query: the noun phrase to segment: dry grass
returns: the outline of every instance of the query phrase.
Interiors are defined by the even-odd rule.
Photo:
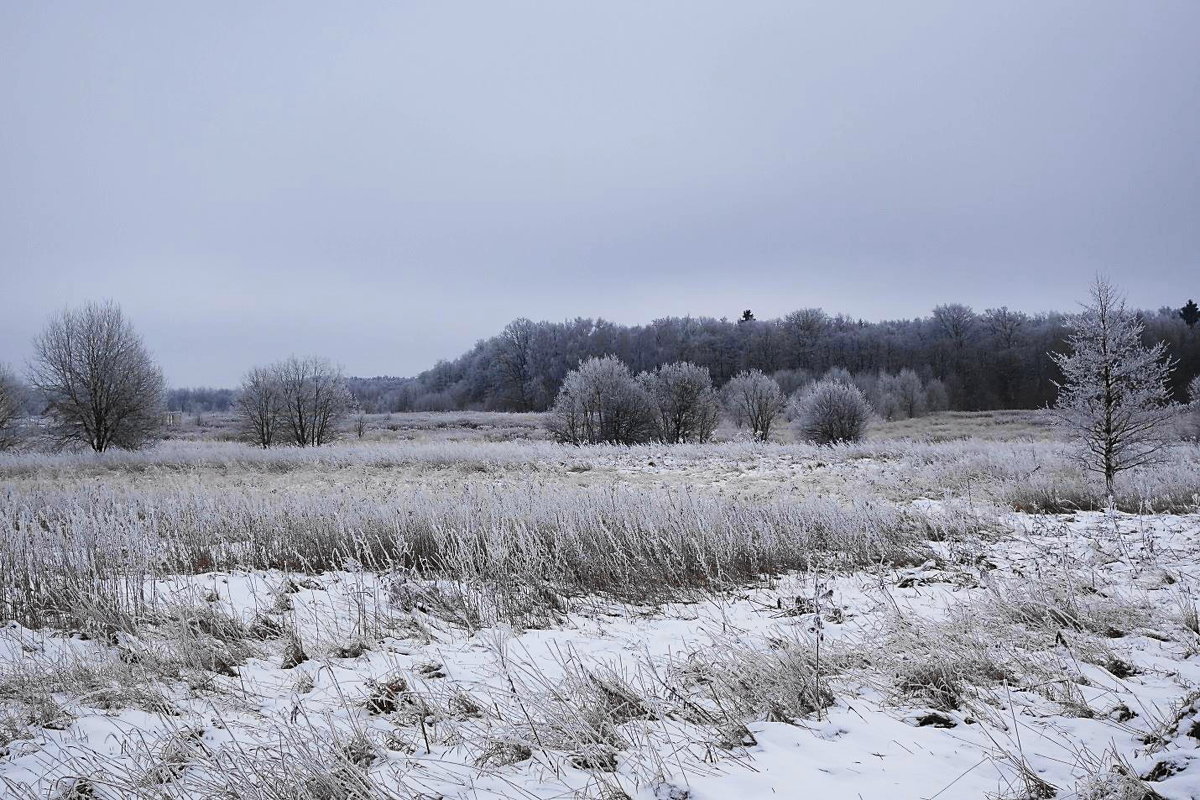
[[[1005,580],[978,558],[1013,532],[1006,510],[1094,506],[1099,489],[1075,471],[1061,445],[1050,441],[938,441],[957,429],[988,425],[1022,438],[1036,419],[1001,415],[911,421],[912,441],[876,441],[836,448],[730,442],[701,446],[573,449],[539,441],[485,441],[487,424],[396,419],[412,444],[352,443],[316,450],[259,451],[224,442],[171,443],[143,454],[0,455],[0,615],[85,636],[72,657],[31,655],[6,661],[0,676],[0,743],[21,747],[79,715],[147,712],[161,728],[125,745],[127,758],[66,763],[61,791],[74,796],[201,796],[301,800],[438,796],[423,781],[507,780],[515,773],[588,776],[576,796],[628,796],[621,783],[669,788],[664,775],[703,769],[706,760],[743,758],[766,721],[820,727],[823,715],[871,700],[897,716],[930,711],[1003,729],[1009,691],[1080,721],[1105,714],[1082,676],[1100,666],[1120,680],[1137,672],[1122,635],[1158,628],[1191,643],[1200,627],[1188,586],[1174,588],[1167,618],[1060,558],[1037,559],[1035,570]],[[624,667],[565,651],[559,664],[517,664],[501,653],[489,681],[459,684],[450,659],[397,661],[398,655],[458,640],[488,644],[508,622],[518,631],[613,615],[651,614],[646,606],[693,601],[727,607],[732,589],[772,592],[773,577],[794,572],[899,584],[894,567],[934,560],[938,570],[964,575],[944,613],[917,615],[883,599],[868,622],[848,612],[828,640],[807,606],[779,618],[768,636],[721,627],[708,646]],[[1124,476],[1123,507],[1193,509],[1200,505],[1200,456],[1181,447],[1173,464]],[[281,569],[243,617],[179,576]],[[1120,800],[1146,785],[1112,758],[1080,768],[1079,796]],[[246,666],[295,697],[295,712],[264,712]],[[317,632],[301,618],[335,590],[344,592],[346,618]],[[1018,751],[1008,774],[1014,798],[1046,790]],[[352,669],[369,681],[330,700],[330,681]],[[497,431],[521,428],[525,420],[492,420]]]

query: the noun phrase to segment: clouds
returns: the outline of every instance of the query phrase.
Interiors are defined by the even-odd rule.
[[[280,346],[326,353],[357,373],[412,373],[490,333],[512,318],[599,315],[632,322],[669,313],[734,314],[749,305],[767,315],[810,304],[869,317],[913,316],[944,300],[1040,309],[1072,303],[1095,270],[1107,270],[1141,305],[1172,301],[1196,267],[1200,202],[1200,62],[1191,37],[1200,15],[1193,4],[795,4],[377,4],[348,11],[318,4],[169,6],[151,4],[14,6],[0,10],[0,102],[10,123],[0,126],[0,265],[4,284],[26,301],[0,324],[0,358],[17,358],[46,312],[99,295],[119,299],[161,352],[171,381],[229,383],[249,364],[281,356]]]

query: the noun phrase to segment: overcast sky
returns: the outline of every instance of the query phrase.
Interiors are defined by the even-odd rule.
[[[174,385],[232,385],[249,366],[293,353],[328,355],[354,374],[414,374],[522,316],[544,320],[596,315],[631,324],[669,315],[733,316],[751,307],[761,319],[809,305],[871,319],[920,316],[942,301],[1037,310],[1073,307],[1097,271],[1110,275],[1138,306],[1177,305],[1200,291],[1200,2],[769,2],[167,3],[5,2],[0,12],[0,358],[21,366],[45,317],[67,305],[112,297],[131,316]]]

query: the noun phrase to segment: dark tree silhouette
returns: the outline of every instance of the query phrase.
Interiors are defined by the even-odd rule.
[[[1195,326],[1200,320],[1200,309],[1194,300],[1190,299],[1179,311],[1179,317],[1191,328]]]

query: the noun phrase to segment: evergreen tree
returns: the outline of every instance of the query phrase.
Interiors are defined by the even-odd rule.
[[[1200,320],[1200,309],[1194,300],[1190,299],[1179,311],[1179,317],[1191,328],[1195,326]]]

